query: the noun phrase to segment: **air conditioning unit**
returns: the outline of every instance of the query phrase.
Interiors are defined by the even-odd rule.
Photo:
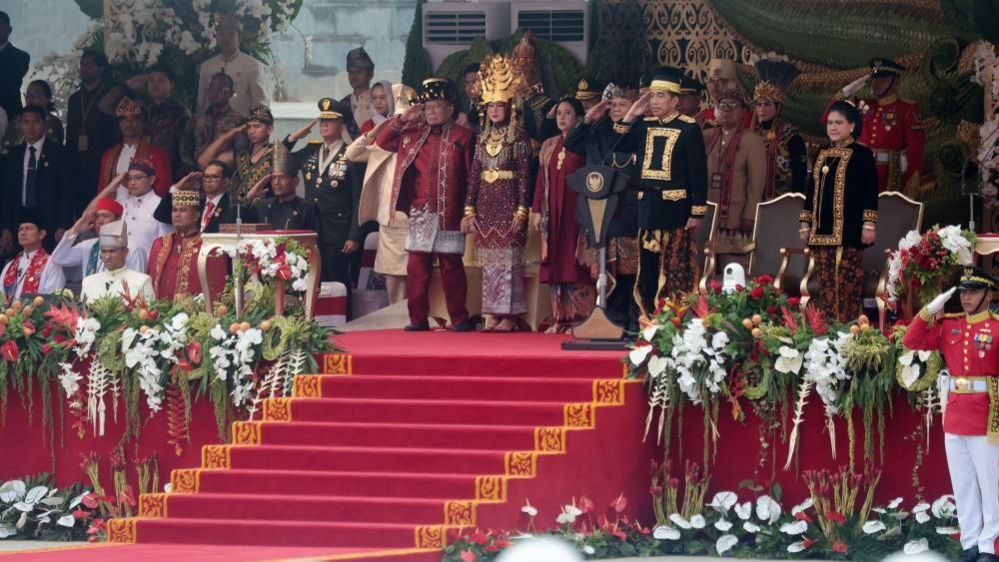
[[[586,0],[563,0],[561,1],[533,2],[511,2],[510,7],[510,24],[513,29],[530,30],[538,38],[557,43],[571,51],[582,65],[586,63],[589,38],[589,15]]]
[[[509,2],[494,1],[494,2],[460,3],[445,2],[437,3],[428,3],[423,5],[423,46],[429,54],[433,67],[436,68],[452,53],[468,49],[475,39],[482,37],[490,41],[506,38],[512,33]]]

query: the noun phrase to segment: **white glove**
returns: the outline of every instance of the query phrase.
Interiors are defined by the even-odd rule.
[[[870,77],[869,75],[865,75],[860,78],[844,86],[841,91],[843,97],[847,98],[852,96],[865,87]]]
[[[952,288],[936,297],[928,304],[926,306],[927,313],[931,315],[935,315],[940,312],[956,290],[957,286]]]

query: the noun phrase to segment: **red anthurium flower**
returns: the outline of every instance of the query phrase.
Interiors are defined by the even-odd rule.
[[[596,508],[592,500],[585,496],[579,499],[579,508],[584,515],[591,512]]]
[[[474,552],[470,550],[465,550],[461,552],[460,557],[463,562],[476,562],[478,558]]]
[[[98,505],[98,499],[96,493],[89,493],[82,499],[81,503],[86,507],[92,509],[96,509]]]
[[[846,543],[841,541],[837,541],[831,547],[833,551],[839,553],[844,554],[848,551]]]
[[[20,351],[16,343],[12,340],[7,340],[0,348],[0,355],[7,361],[11,363],[16,363],[18,360],[20,355]]]
[[[88,517],[92,514],[87,511],[77,508],[71,513],[76,519],[80,519]]]
[[[618,529],[614,531],[613,530],[612,535],[618,538],[623,542],[627,542],[628,537],[627,533],[620,529]]]
[[[610,506],[617,514],[623,513],[627,506],[627,501],[622,492],[615,500],[611,502]]]
[[[804,537],[802,541],[804,547],[807,549],[819,542],[818,540],[810,539],[811,538]]]
[[[483,533],[479,531],[475,531],[469,538],[469,542],[481,545],[486,545],[488,542],[488,537]]]
[[[804,521],[808,523],[812,523],[813,521],[812,517],[808,515],[805,511],[799,511],[794,517],[796,519]]]
[[[845,524],[845,517],[841,514],[835,511],[830,511],[825,514],[826,519],[837,522],[840,526],[841,525]]]
[[[201,343],[197,341],[193,341],[188,344],[187,349],[187,355],[192,365],[199,365],[202,360],[202,350]]]

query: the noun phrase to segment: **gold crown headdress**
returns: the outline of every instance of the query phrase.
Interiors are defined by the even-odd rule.
[[[760,82],[755,86],[753,100],[767,100],[777,103],[785,103],[791,84],[800,72],[786,57],[780,57],[773,53],[769,53],[754,63]]]
[[[497,54],[487,56],[483,61],[478,76],[478,87],[481,103],[485,104],[497,102],[509,102],[516,97],[518,91],[521,87],[521,77],[517,76],[514,71],[512,60],[504,55]]]

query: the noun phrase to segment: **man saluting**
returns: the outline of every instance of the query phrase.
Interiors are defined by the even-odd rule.
[[[999,344],[995,339],[999,331],[999,314],[991,313],[992,292],[999,287],[999,282],[977,267],[965,266],[959,287],[952,288],[929,303],[910,324],[903,342],[906,347],[917,350],[940,350],[950,375],[947,385],[949,390],[944,416],[945,445],[952,486],[956,500],[963,553],[959,562],[997,562],[996,545],[999,535]],[[958,288],[963,312],[955,314],[941,314],[945,304]]]

